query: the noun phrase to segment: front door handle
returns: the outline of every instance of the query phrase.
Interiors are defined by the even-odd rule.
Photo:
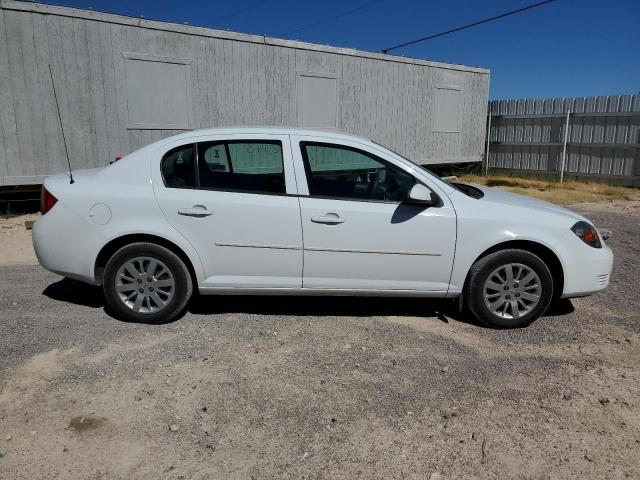
[[[311,218],[311,222],[318,223],[332,225],[340,224],[345,222],[345,220],[335,213],[329,213],[319,216],[315,216]]]
[[[203,205],[195,205],[191,208],[184,208],[178,209],[178,214],[186,216],[198,217],[199,218],[209,216],[213,214],[213,212],[209,210]]]

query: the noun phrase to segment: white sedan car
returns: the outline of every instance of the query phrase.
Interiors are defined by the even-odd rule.
[[[554,298],[584,296],[607,287],[614,257],[593,225],[586,218],[558,206],[498,190],[446,182],[415,163],[371,141],[343,133],[282,128],[259,127],[190,131],[146,146],[107,167],[73,172],[74,184],[66,174],[47,178],[42,189],[42,217],[34,224],[33,241],[39,262],[48,270],[95,285],[101,285],[111,309],[125,319],[146,322],[167,322],[182,312],[196,287],[201,294],[374,295],[462,298],[469,311],[487,325],[495,327],[522,327],[540,317]]]

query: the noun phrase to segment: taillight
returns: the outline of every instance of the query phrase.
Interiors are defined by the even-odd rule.
[[[40,210],[42,215],[44,215],[51,210],[56,203],[57,203],[58,199],[54,196],[43,186],[41,192],[41,199]]]

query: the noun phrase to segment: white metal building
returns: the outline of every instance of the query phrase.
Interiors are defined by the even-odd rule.
[[[370,138],[421,163],[452,163],[481,161],[486,125],[489,72],[483,69],[304,43],[34,3],[0,0],[0,186],[39,184],[46,175],[66,171],[66,161],[49,70],[51,64],[73,168],[104,166],[117,155],[124,155],[155,140],[189,129],[233,125],[264,125],[334,128]]]

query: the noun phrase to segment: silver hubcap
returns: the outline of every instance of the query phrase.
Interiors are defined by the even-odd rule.
[[[488,277],[484,284],[483,293],[485,304],[494,315],[507,319],[517,319],[531,312],[539,303],[542,291],[541,282],[535,271],[525,265],[517,263],[511,263],[496,268]]]
[[[150,257],[136,257],[125,262],[117,272],[115,288],[121,301],[129,308],[136,312],[143,313],[155,313],[165,308],[173,297],[175,292],[175,282],[172,274],[165,264],[158,260]]]

